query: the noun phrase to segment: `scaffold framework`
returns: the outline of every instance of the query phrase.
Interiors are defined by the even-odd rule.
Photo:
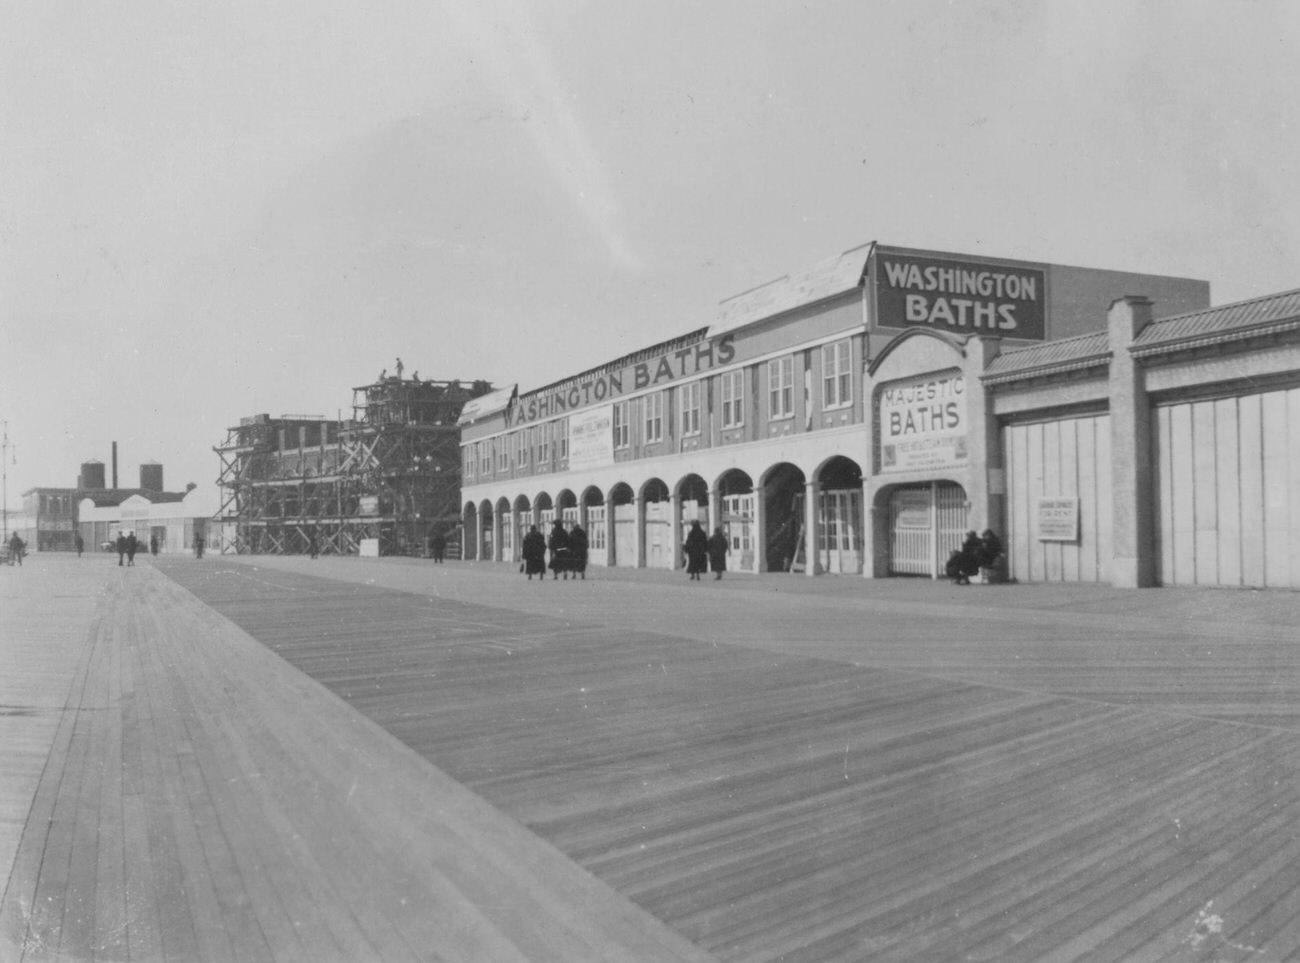
[[[353,388],[352,418],[342,421],[307,415],[252,415],[228,430],[224,444],[213,447],[221,461],[221,504],[209,547],[231,554],[359,554],[364,540],[374,540],[380,554],[422,555],[432,534],[441,533],[454,543],[459,540],[461,464],[457,421],[466,402],[492,390],[489,382],[436,381],[383,376],[375,383]]]

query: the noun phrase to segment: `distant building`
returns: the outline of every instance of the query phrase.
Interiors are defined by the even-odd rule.
[[[212,519],[218,508],[218,491],[210,485],[205,487],[196,486],[186,493],[159,493],[143,491],[106,492],[84,498],[79,505],[79,527],[87,551],[102,550],[120,534],[134,533],[145,549],[154,538],[160,553],[178,553],[192,551],[196,534],[208,537]]]

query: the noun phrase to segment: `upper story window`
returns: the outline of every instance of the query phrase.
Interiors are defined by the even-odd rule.
[[[769,417],[774,420],[793,416],[793,358],[788,356],[770,361],[767,366],[769,399]]]
[[[474,464],[473,447],[467,445],[462,449],[463,459],[463,472],[466,477],[472,477],[474,474]]]
[[[501,437],[496,440],[497,456],[497,468],[498,472],[505,472],[509,470],[510,454],[507,438]]]
[[[554,423],[554,430],[558,437],[559,459],[563,460],[568,458],[568,419],[563,419]]]
[[[480,473],[486,475],[490,474],[492,469],[492,441],[485,441],[478,444],[480,455]]]
[[[537,461],[539,465],[545,464],[549,464],[551,452],[550,449],[550,442],[552,431],[552,423],[547,422],[542,424],[537,427],[538,435],[538,444]]]
[[[624,401],[615,404],[613,408],[613,425],[614,449],[628,448],[630,444],[629,427],[629,415],[628,402]]]
[[[721,423],[723,428],[731,428],[743,425],[743,403],[744,395],[743,384],[744,370],[734,370],[721,375],[720,391],[721,395]]]
[[[680,391],[681,435],[686,436],[699,435],[701,430],[700,419],[702,381],[696,381],[682,386]]]
[[[534,429],[530,427],[521,431],[516,434],[518,449],[516,460],[517,465],[521,467],[527,467],[530,460],[530,452],[533,442],[533,437]]]
[[[650,443],[661,441],[663,436],[663,392],[658,392],[644,397],[644,424],[645,428],[644,441]]]
[[[843,407],[851,404],[853,400],[851,369],[851,341],[846,340],[823,346],[822,351],[823,395],[823,407],[828,408]]]

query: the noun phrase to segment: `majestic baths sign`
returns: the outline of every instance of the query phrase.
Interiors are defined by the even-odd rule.
[[[1041,340],[1045,337],[1045,271],[1020,265],[942,259],[933,257],[897,254],[883,250],[877,255],[874,272],[877,325],[887,327],[925,327],[963,334],[987,334],[1013,338]]]

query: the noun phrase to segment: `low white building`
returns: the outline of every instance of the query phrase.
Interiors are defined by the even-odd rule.
[[[160,553],[192,552],[197,534],[207,538],[212,521],[219,508],[219,494],[215,486],[197,486],[185,493],[132,494],[118,502],[111,498],[86,497],[79,504],[79,529],[87,550],[97,550],[120,535],[134,533],[146,550],[153,537]]]

